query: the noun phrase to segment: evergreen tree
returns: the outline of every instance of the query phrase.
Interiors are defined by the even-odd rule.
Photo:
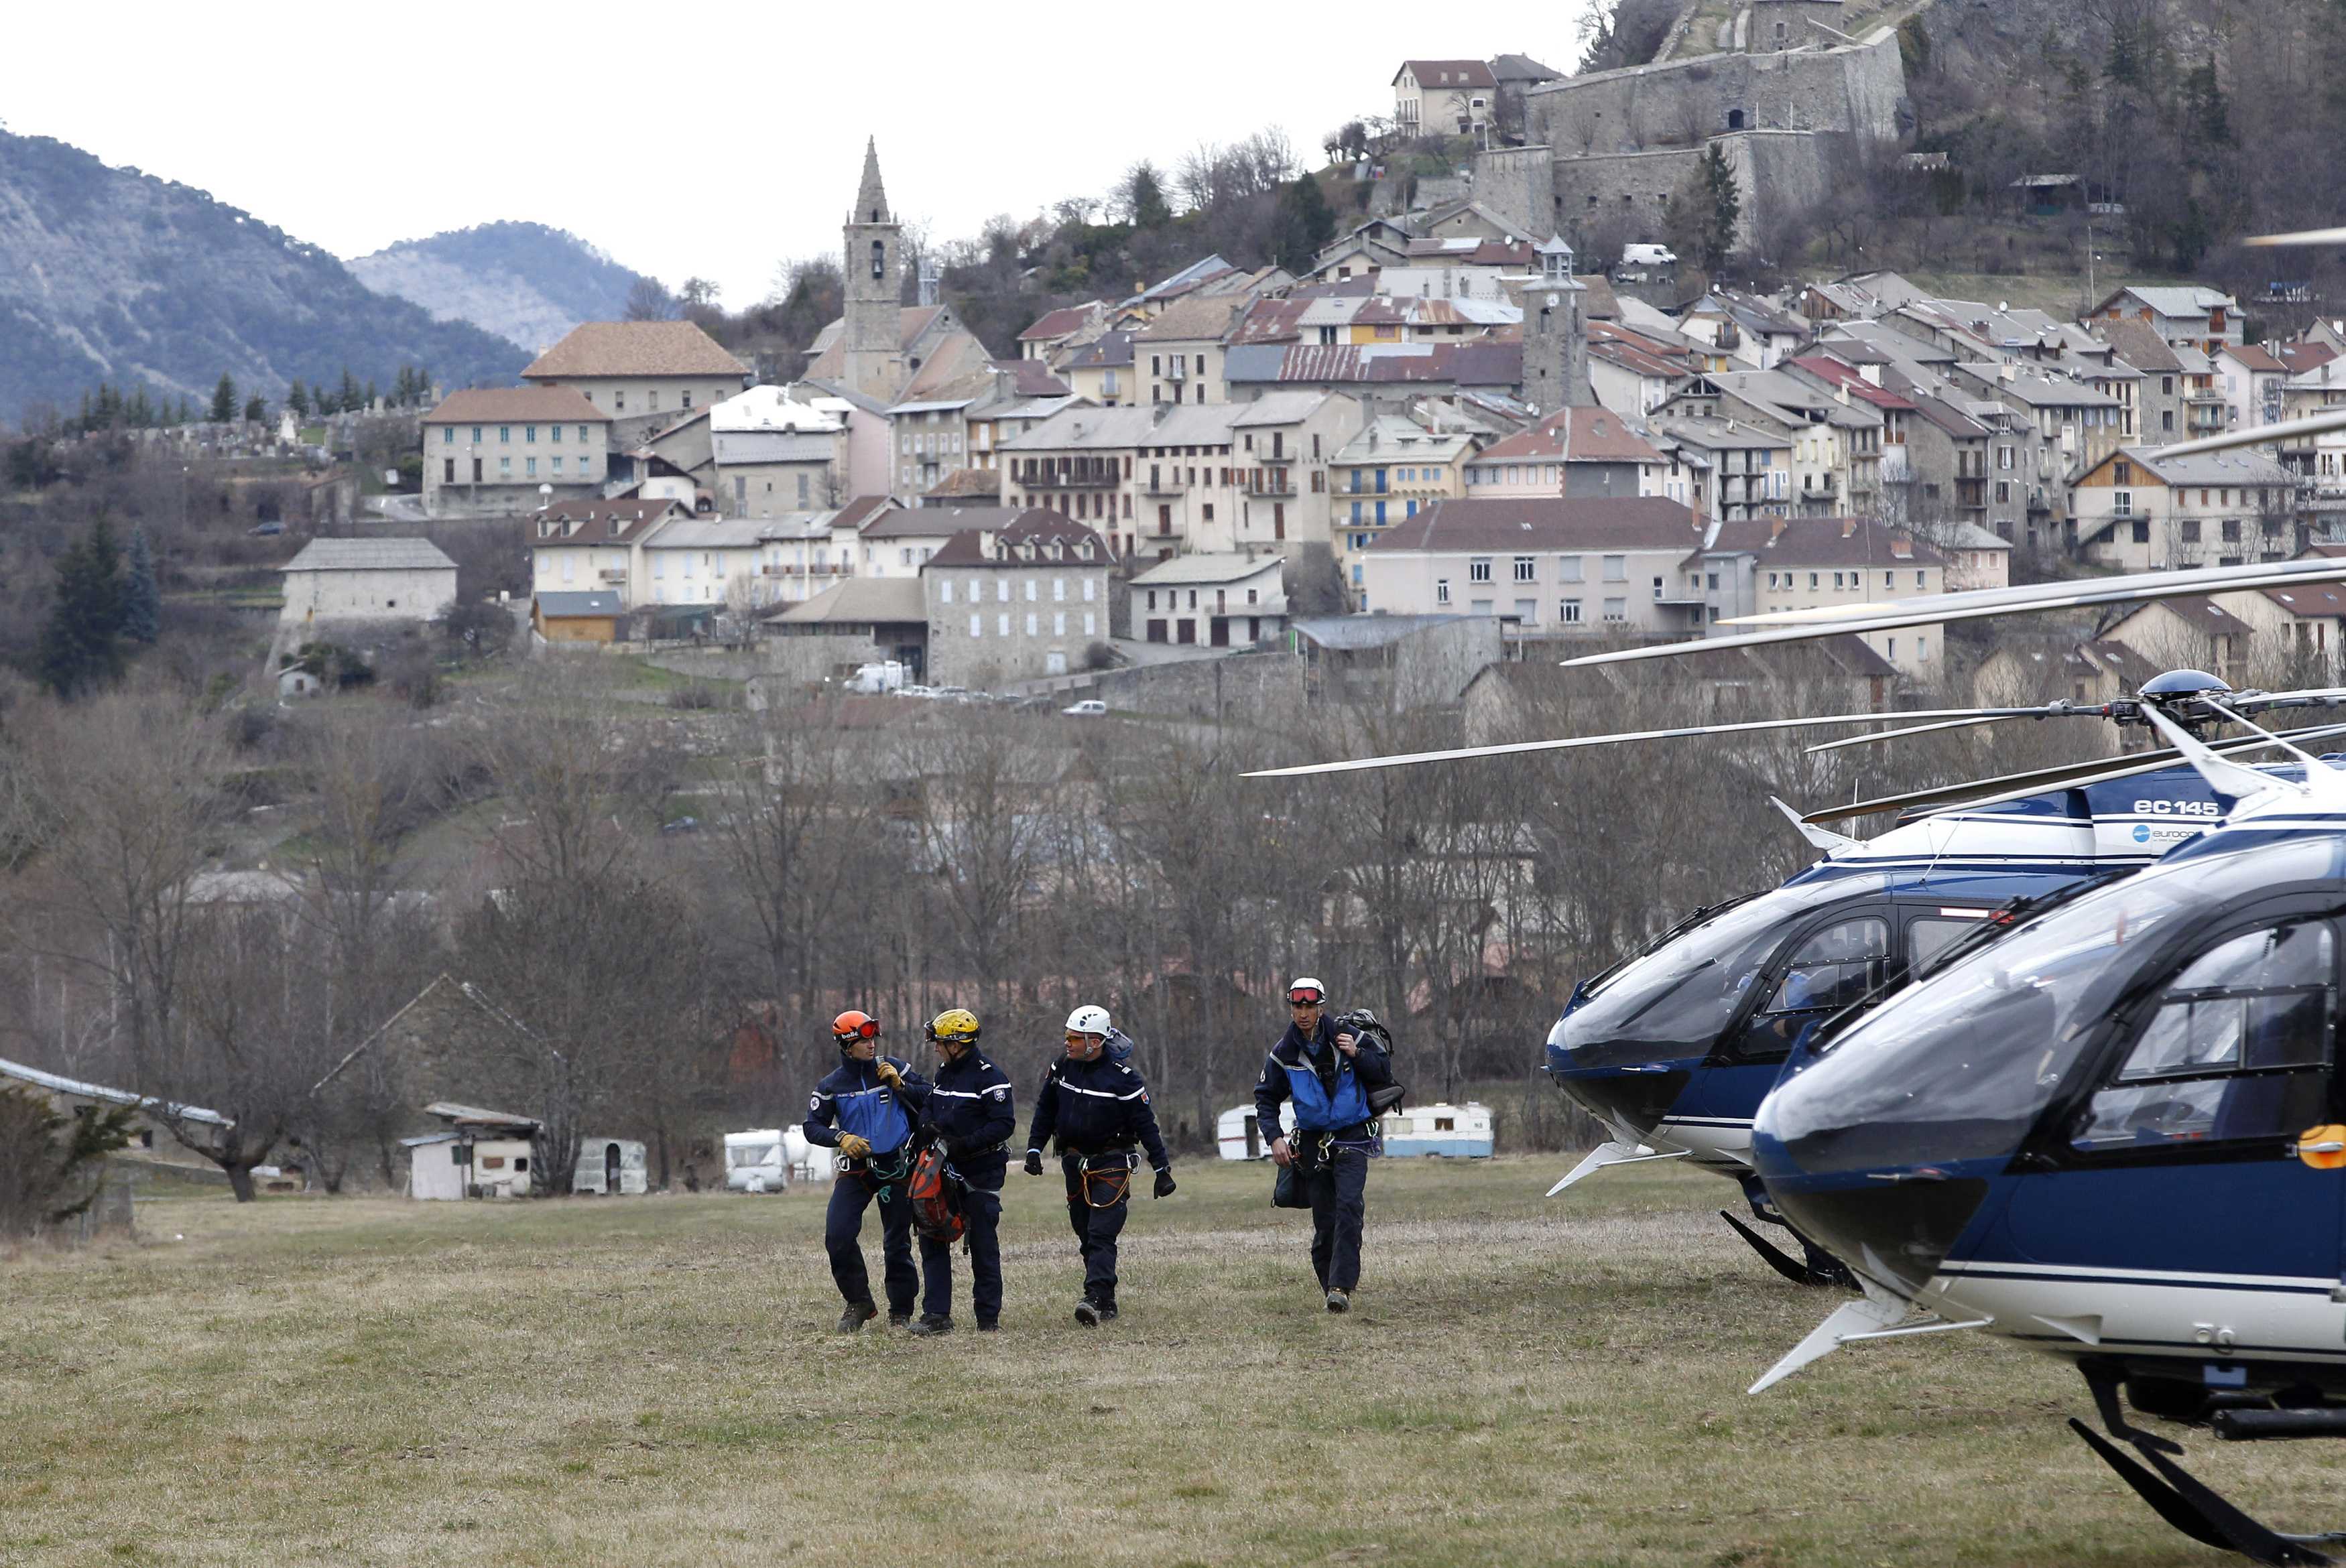
[[[138,643],[153,645],[158,637],[160,607],[159,588],[151,548],[143,526],[134,530],[127,555],[127,577],[123,590],[122,634]]]
[[[1740,208],[1740,199],[1732,169],[1719,143],[1712,142],[1699,171],[1709,227],[1704,238],[1704,264],[1706,270],[1716,270],[1732,251]]]
[[[237,390],[230,375],[224,372],[215,388],[211,399],[209,412],[211,423],[226,423],[231,422],[236,418],[238,408]]]
[[[413,400],[413,375],[412,366],[401,365],[396,374],[392,396],[394,406],[404,407],[410,405]]]
[[[101,517],[81,542],[70,546],[59,561],[57,585],[38,651],[38,675],[44,686],[66,699],[118,679],[126,664],[122,640],[125,607],[119,555],[109,527]]]
[[[378,401],[377,384],[371,379],[366,382],[360,405],[361,410],[371,410],[375,406]]]
[[[264,398],[256,392],[247,402],[243,411],[243,417],[246,422],[253,423],[266,423],[268,415],[267,404]]]
[[[1127,209],[1130,222],[1136,229],[1146,229],[1159,228],[1170,223],[1173,216],[1164,193],[1161,177],[1150,162],[1143,160],[1133,167],[1127,176],[1123,204]]]
[[[337,411],[346,412],[356,412],[363,406],[362,389],[347,366],[342,371],[336,399]]]
[[[179,398],[173,423],[178,425],[185,425],[196,422],[196,412],[194,407],[187,395],[183,393]]]
[[[1307,173],[1280,189],[1272,243],[1272,256],[1277,264],[1300,276],[1307,270],[1320,249],[1326,246],[1335,232],[1336,218],[1316,178]]]
[[[302,382],[297,379],[291,383],[286,398],[286,405],[295,415],[298,420],[305,420],[310,416],[311,405],[310,395]]]
[[[133,428],[142,429],[154,427],[158,422],[157,411],[146,387],[142,383],[121,410],[123,422]]]

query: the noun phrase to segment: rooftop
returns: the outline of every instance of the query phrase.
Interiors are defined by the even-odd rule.
[[[455,563],[429,540],[418,538],[320,538],[311,540],[281,569],[287,572],[343,570],[456,570]]]
[[[1651,463],[1662,461],[1661,454],[1616,414],[1593,405],[1567,406],[1525,431],[1493,444],[1473,459],[1477,465],[1496,462],[1548,461]]]
[[[875,624],[924,623],[927,617],[923,585],[916,576],[897,577],[857,577],[848,579],[803,602],[790,606],[764,618],[768,624],[805,625],[871,623]]]
[[[615,590],[589,591],[549,591],[537,593],[535,597],[539,613],[546,618],[617,616],[624,611],[620,595]]]
[[[1283,557],[1277,555],[1250,556],[1239,553],[1194,553],[1177,555],[1158,563],[1131,578],[1133,587],[1226,584],[1283,569]]]
[[[1482,551],[1548,549],[1693,550],[1703,541],[1686,505],[1662,498],[1443,499],[1399,523],[1371,542],[1370,552]]]
[[[607,423],[608,416],[574,389],[551,384],[497,389],[465,389],[451,393],[424,418],[423,423]]]
[[[690,321],[588,322],[581,323],[521,372],[527,379],[680,376],[740,377],[749,369]]]

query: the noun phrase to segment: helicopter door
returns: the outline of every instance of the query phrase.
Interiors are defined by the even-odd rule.
[[[2346,1224],[2346,1170],[2319,1168],[2327,1157],[2312,1147],[2337,1135],[2338,932],[2330,920],[2271,916],[2204,942],[2123,1015],[2124,1041],[2103,1064],[2091,1095],[2034,1140],[2026,1174],[2014,1185],[2006,1223],[2021,1253],[2044,1264],[2140,1271],[2167,1279],[2236,1318],[2250,1308],[2216,1281],[2242,1277],[2320,1280],[2322,1308],[2339,1275],[2342,1224]]]
[[[1760,1005],[1742,1030],[1737,1058],[1750,1063],[1780,1062],[1818,1023],[1874,990],[1885,978],[1892,962],[1891,921],[1878,910],[1842,917],[1799,937]]]

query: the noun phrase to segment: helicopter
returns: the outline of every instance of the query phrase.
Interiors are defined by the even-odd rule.
[[[2179,1444],[2128,1421],[2123,1404],[2154,1417],[2206,1421],[2231,1441],[2346,1436],[2346,1058],[2341,1058],[2338,952],[2346,930],[2346,765],[2300,754],[2297,774],[2238,768],[2224,785],[2238,799],[2225,824],[2153,866],[2028,920],[1862,1016],[1831,1022],[1795,1051],[1754,1122],[1753,1159],[1772,1202],[1853,1269],[1864,1296],[1841,1308],[1753,1386],[1756,1393],[1842,1344],[1921,1333],[1981,1329],[2072,1361],[2086,1382],[2105,1431],[2068,1424],[2163,1519],[2194,1539],[2270,1563],[2323,1563],[2346,1533],[2287,1537],[2256,1522],[2181,1467]],[[2194,759],[2219,775],[2238,766],[2209,753]]]
[[[1777,801],[1824,858],[1775,890],[1698,909],[1634,955],[1576,985],[1546,1042],[1546,1073],[1612,1135],[1548,1190],[1552,1197],[1604,1168],[1679,1158],[1739,1182],[1756,1218],[1790,1230],[1801,1246],[1797,1258],[1726,1209],[1720,1217],[1770,1268],[1799,1284],[1851,1284],[1846,1269],[1770,1205],[1748,1160],[1750,1120],[1794,1044],[1820,1021],[1862,998],[1870,1003],[1892,993],[1965,934],[2001,928],[2018,905],[2034,906],[2083,884],[2141,867],[2221,820],[2222,805],[2170,748],[2117,762],[2102,759],[1801,816]],[[1872,742],[1954,724],[2079,717],[2143,727],[2152,708],[2196,735],[2225,721],[2208,703],[2220,693],[2230,714],[2346,703],[2346,688],[2239,694],[2204,671],[2174,671],[2145,683],[2136,696],[2117,702],[1816,717],[1541,741],[1267,770],[1256,776],[1296,776],[1529,751],[1895,720],[1925,722],[1856,738]],[[2106,579],[2084,591],[2099,602],[2338,577],[2337,563],[2316,561]],[[1933,611],[1989,604],[1998,612],[2077,602],[2076,585],[1936,596]],[[1823,820],[1961,802],[1865,842],[1821,829]],[[2259,733],[2224,747],[2257,750],[2276,743]],[[2299,732],[2300,738],[2346,733],[2334,726]]]

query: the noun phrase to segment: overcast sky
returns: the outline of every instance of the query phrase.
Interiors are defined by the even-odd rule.
[[[836,250],[867,135],[877,136],[891,204],[938,240],[974,236],[991,213],[1028,216],[1068,194],[1102,195],[1137,158],[1168,165],[1203,140],[1229,141],[1276,124],[1313,167],[1324,135],[1350,117],[1391,112],[1390,81],[1402,57],[1482,57],[1519,51],[1565,71],[1578,58],[1577,21],[1597,0],[1483,10],[1368,0],[1336,9],[1219,2],[1118,8],[1052,0],[988,5],[914,4],[471,5],[384,8],[257,2],[232,6],[25,7],[9,24],[13,70],[0,112],[9,131],[58,137],[102,158],[191,186],[347,259],[408,239],[497,219],[535,220],[567,229],[672,287],[692,273],[715,279],[734,309],[764,296],[780,260]]]

